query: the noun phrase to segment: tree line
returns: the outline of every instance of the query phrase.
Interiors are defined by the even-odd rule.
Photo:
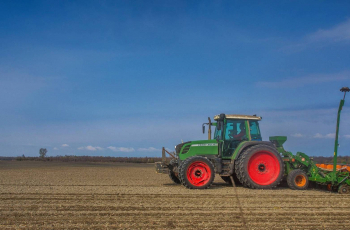
[[[313,158],[313,159],[316,163],[333,164],[333,157],[328,157],[316,156],[311,158]],[[338,164],[350,164],[350,156],[338,156],[337,161]]]
[[[0,157],[0,160],[6,160],[29,161],[45,161],[68,162],[114,162],[137,163],[152,163],[157,162],[163,159],[160,157],[115,157],[107,156],[109,157],[101,156],[81,156],[69,155],[61,156],[39,157],[27,157],[23,155],[18,157]],[[319,163],[332,164],[333,162],[333,157],[314,156],[313,159],[315,163]],[[337,159],[338,164],[346,164],[350,165],[350,156],[338,156],[338,161]]]
[[[27,157],[23,155],[24,156],[14,157],[4,157],[4,159],[2,159],[0,156],[0,160],[9,160],[26,161],[42,161],[63,162],[111,162],[132,163],[153,163],[159,161],[163,160],[162,159],[161,157],[121,157],[99,156],[80,156],[70,155],[60,156],[38,157]]]
[[[128,157],[94,156],[80,156],[72,155],[58,156],[54,156],[46,157],[48,150],[42,147],[39,151],[39,157],[27,157],[23,155],[18,157],[0,157],[0,160],[6,160],[29,161],[45,161],[68,162],[113,162],[134,163],[152,163],[163,160],[161,157]],[[315,163],[319,163],[332,164],[333,162],[333,157],[313,156],[315,157],[311,157]],[[350,156],[338,156],[337,160],[338,164],[346,164],[350,165]]]

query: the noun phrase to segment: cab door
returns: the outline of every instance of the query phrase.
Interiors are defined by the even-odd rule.
[[[230,158],[232,155],[234,151],[241,142],[245,140],[249,140],[249,131],[247,131],[247,124],[246,120],[243,120],[233,119],[231,120],[226,120],[225,126],[224,139],[223,137],[224,142],[223,149],[223,158]]]

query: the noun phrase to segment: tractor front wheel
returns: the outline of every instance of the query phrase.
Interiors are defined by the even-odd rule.
[[[287,177],[287,181],[289,188],[293,189],[294,190],[305,190],[307,189],[309,185],[309,181],[308,177],[304,171],[299,169],[295,169],[290,172]]]
[[[187,159],[182,163],[179,169],[179,174],[182,184],[188,188],[193,189],[205,189],[209,187],[210,187],[213,182],[215,175],[214,167],[211,161],[204,157],[199,156],[195,156]]]

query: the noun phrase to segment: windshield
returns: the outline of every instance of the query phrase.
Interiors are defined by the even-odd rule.
[[[225,140],[241,140],[245,138],[246,137],[245,120],[227,120],[225,132]]]

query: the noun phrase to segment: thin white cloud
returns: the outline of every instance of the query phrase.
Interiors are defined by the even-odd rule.
[[[291,136],[299,138],[305,136],[300,133],[294,133],[296,134],[292,134]]]
[[[118,147],[110,146],[106,148],[109,149],[115,152],[134,152],[135,150],[136,149],[129,147],[131,148],[125,147]]]
[[[319,134],[321,133],[317,133],[312,137],[315,138],[331,138],[329,139],[335,138],[335,133],[330,133],[325,135]]]
[[[344,71],[342,72],[331,74],[314,74],[301,77],[293,78],[286,79],[278,81],[262,82],[258,82],[257,81],[256,86],[260,87],[275,88],[293,88],[298,87],[320,83],[336,82],[345,81],[349,81],[350,79],[350,71]]]
[[[95,151],[100,150],[98,151],[104,150],[104,148],[96,146],[97,147],[94,147],[90,145],[89,146],[83,147],[79,147],[78,150],[82,150]]]
[[[350,140],[350,135],[344,135],[345,138],[349,138]]]
[[[62,147],[69,147],[69,145],[67,144],[62,144]]]
[[[60,150],[56,147],[54,147],[53,150]]]
[[[86,146],[85,149],[91,151],[96,151],[97,149],[95,147],[91,146]]]
[[[329,29],[321,29],[307,36],[308,40],[312,41],[325,42],[323,41],[331,42],[350,41],[350,19],[346,20],[346,21],[339,24]]]
[[[160,151],[162,150],[152,147],[148,147],[150,148],[140,148],[136,149],[139,151],[146,152],[155,152]]]
[[[326,29],[320,29],[314,32],[308,34],[302,38],[297,42],[289,45],[280,49],[280,50],[285,52],[292,53],[299,52],[307,48],[312,47],[319,47],[319,46],[323,47],[329,44],[344,42],[350,42],[350,19],[347,20],[330,28]]]
[[[326,134],[325,137],[326,138],[333,138],[331,139],[335,138],[335,133],[328,133],[330,134]]]

